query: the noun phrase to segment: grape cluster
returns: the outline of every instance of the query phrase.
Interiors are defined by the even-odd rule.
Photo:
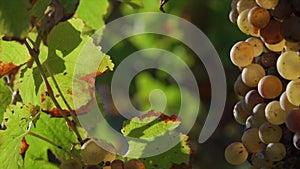
[[[276,168],[281,164],[285,168],[300,168],[300,71],[300,0],[232,0],[231,9],[229,16],[230,21],[238,26],[239,30],[250,37],[244,41],[240,41],[234,44],[230,52],[230,58],[233,64],[239,68],[241,72],[234,84],[234,90],[241,98],[234,107],[233,111],[233,115],[237,123],[246,126],[240,141],[230,144],[225,150],[225,158],[230,164],[237,165],[241,164],[248,160],[251,165],[251,169],[267,169]]]

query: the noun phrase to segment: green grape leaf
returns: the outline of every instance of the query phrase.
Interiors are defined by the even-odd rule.
[[[18,42],[14,41],[6,41],[0,40],[0,61],[1,61],[5,63],[12,62],[16,65],[19,66],[27,62],[31,57],[26,47]]]
[[[107,12],[108,5],[109,5],[107,0],[81,0],[79,4],[78,8],[76,12],[76,15],[81,19],[89,26],[93,29],[96,30],[104,26],[104,22],[103,18],[104,16]]]
[[[28,10],[31,6],[30,1],[26,0],[8,0],[10,1],[4,0],[0,0],[0,32],[1,34],[5,34],[10,37],[16,37],[21,38],[21,39],[26,37],[26,35],[30,28],[30,16]]]
[[[180,124],[180,120],[175,116],[169,116],[159,113],[150,112],[140,117],[136,117],[130,120],[125,122],[123,127],[122,132],[127,138],[129,145],[129,152],[128,156],[137,157],[142,156],[147,154],[144,154],[153,150],[162,150],[161,154],[154,156],[145,158],[141,158],[145,165],[147,169],[154,169],[159,168],[170,169],[173,165],[182,163],[190,166],[190,153],[191,149],[187,144],[187,136],[176,131],[176,129]],[[174,143],[174,140],[179,142],[175,146],[170,149],[166,149],[169,143]],[[151,141],[159,143],[159,144],[150,145]],[[139,140],[134,139],[139,137]]]
[[[12,105],[7,108],[7,110],[4,115],[4,119],[6,119],[5,126],[6,124],[7,129],[5,130],[0,130],[0,151],[2,155],[0,157],[0,168],[9,168],[15,169],[19,168],[23,166],[23,160],[20,153],[21,149],[21,143],[22,139],[26,134],[27,128],[30,122],[30,113],[34,107],[30,106],[27,106],[20,103],[17,103],[17,105]]]
[[[105,70],[114,68],[109,56],[105,56],[101,51],[101,48],[93,43],[92,38],[81,33],[84,28],[84,24],[82,20],[73,18],[59,24],[52,29],[48,36],[47,42],[48,47],[41,45],[39,57],[43,67],[46,71],[46,75],[55,96],[57,100],[62,107],[66,114],[70,113],[62,98],[61,94],[58,91],[52,78],[53,76],[56,81],[62,94],[72,109],[75,109],[73,103],[74,92],[73,91],[73,86],[80,89],[77,91],[83,91],[75,96],[81,99],[76,99],[81,102],[77,104],[76,111],[80,112],[84,112],[88,111],[90,105],[95,101],[94,92],[94,82],[93,75],[100,75]],[[35,63],[31,68],[22,69],[17,76],[17,82],[16,87],[18,87],[24,103],[28,103],[36,105],[42,105],[41,107],[43,111],[52,115],[53,116],[61,116],[57,109],[46,93],[46,88]],[[91,67],[95,67],[95,72],[85,71],[88,64]],[[75,67],[83,67],[80,71],[80,75],[74,73]],[[100,65],[86,58],[90,58],[96,60],[102,59]],[[84,50],[89,52],[84,53],[84,59],[79,60],[79,57]]]
[[[51,0],[37,0],[34,4],[34,5],[30,11],[30,15],[34,17],[36,22],[38,22],[42,17],[48,6],[51,2]]]
[[[144,6],[143,2],[140,0],[123,0],[123,2],[127,4],[133,8],[133,9],[137,9],[145,7]]]
[[[74,134],[68,127],[64,119],[62,118],[52,118],[48,115],[42,112],[39,119],[36,124],[37,127],[31,126],[30,131],[41,136],[46,138],[50,140],[61,147],[65,150],[69,152],[73,143],[77,142],[76,136]],[[25,168],[31,169],[32,168],[36,169],[43,168],[48,168],[44,165],[49,166],[50,169],[59,167],[53,164],[48,161],[48,157],[47,152],[49,150],[54,153],[55,157],[59,159],[66,159],[70,158],[70,154],[47,142],[43,140],[37,138],[27,134],[26,139],[29,147],[26,153],[25,159],[26,163],[25,164]],[[80,129],[81,133],[86,137],[84,134],[84,130]]]
[[[12,94],[9,89],[6,85],[4,81],[5,80],[0,79],[0,106],[1,104],[0,109],[0,119],[2,123],[3,115],[7,107],[10,103],[11,99],[11,94]]]
[[[79,2],[79,0],[59,0],[60,5],[65,9],[67,13],[73,13],[76,9],[77,6]]]
[[[101,72],[102,73],[108,70],[113,71],[114,65],[114,64],[111,59],[109,55],[105,55],[101,62],[101,63],[98,68],[98,72]]]

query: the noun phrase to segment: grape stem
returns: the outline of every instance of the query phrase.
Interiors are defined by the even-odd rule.
[[[30,41],[34,47],[32,49],[26,39],[25,44],[30,54],[34,60],[37,65],[38,68],[41,76],[46,86],[46,90],[54,104],[57,108],[67,123],[68,124],[73,124],[73,123],[68,117],[65,113],[55,97],[51,86],[47,78],[47,76],[38,57],[39,55],[39,45],[40,43],[42,38],[41,37],[41,33],[39,33],[37,38],[36,42],[31,41],[33,40],[28,40]],[[77,131],[76,125],[68,125],[74,133],[76,136],[79,142],[82,142],[82,139],[80,135],[78,129]],[[38,42],[39,44],[37,44]]]
[[[37,138],[49,143],[50,144],[58,148],[59,149],[60,149],[65,152],[72,156],[73,156],[71,152],[65,149],[61,146],[50,140],[38,134],[31,131],[27,130],[26,134],[30,135]]]
[[[61,91],[59,86],[54,76],[53,77],[53,73],[51,69],[46,62],[45,64],[44,64],[52,79],[54,83],[55,87],[60,95],[63,101],[67,107],[71,115],[73,120],[75,121],[76,125],[80,124],[75,112],[74,111],[66,100],[62,92]]]

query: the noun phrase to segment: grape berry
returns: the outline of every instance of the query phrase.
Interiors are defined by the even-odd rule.
[[[233,64],[241,70],[241,73],[234,84],[234,92],[243,98],[234,106],[233,115],[237,123],[246,126],[240,140],[229,145],[225,150],[225,158],[230,164],[239,165],[248,161],[252,169],[281,169],[285,168],[294,169],[298,169],[300,165],[300,57],[300,0],[232,0],[229,18],[232,23],[237,25],[242,33],[252,36],[243,41],[239,41],[234,44],[230,52],[230,58]]]

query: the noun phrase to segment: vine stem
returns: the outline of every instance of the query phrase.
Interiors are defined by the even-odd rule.
[[[26,133],[27,134],[40,139],[46,142],[47,142],[52,145],[58,148],[72,156],[72,153],[69,151],[68,151],[61,146],[50,140],[49,139],[42,136],[33,132],[28,130]]]
[[[50,76],[52,79],[54,83],[55,87],[60,95],[63,101],[67,107],[70,112],[71,115],[73,120],[74,120],[76,125],[80,124],[79,123],[79,121],[76,114],[69,104],[66,100],[62,92],[61,91],[59,86],[54,76],[53,77],[53,73],[51,69],[48,65],[49,64],[45,63],[45,66],[50,75]]]
[[[73,122],[70,120],[61,107],[56,98],[54,95],[52,88],[47,78],[46,74],[38,57],[39,55],[39,51],[37,47],[38,46],[35,42],[33,45],[35,46],[32,49],[27,41],[25,41],[25,44],[30,54],[34,60],[37,65],[38,68],[41,76],[46,86],[46,89],[49,96],[53,102],[55,106],[56,106],[60,113],[63,117],[72,131],[73,131],[77,138],[79,142],[82,142],[82,139],[79,133],[79,132]]]

